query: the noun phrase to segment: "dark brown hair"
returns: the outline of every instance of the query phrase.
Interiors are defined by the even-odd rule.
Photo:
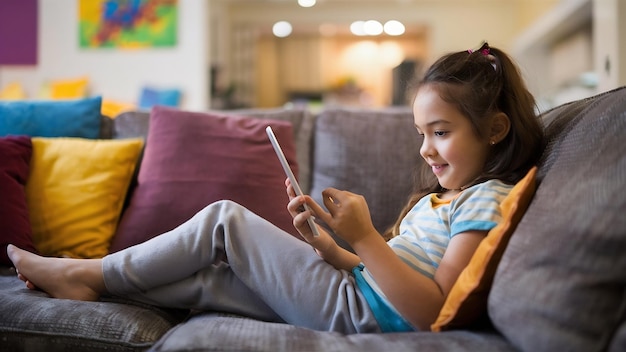
[[[488,117],[500,112],[506,114],[510,121],[510,130],[504,139],[493,147],[481,174],[472,184],[476,184],[491,179],[497,179],[510,184],[518,182],[537,161],[543,148],[543,128],[535,112],[536,105],[534,98],[527,89],[516,65],[506,53],[485,43],[476,51],[465,51],[448,54],[436,61],[427,71],[418,85],[417,90],[426,85],[434,87],[442,99],[454,106],[466,117],[470,120],[477,136],[484,137],[485,131],[484,124]],[[414,193],[410,198],[395,224],[383,236],[388,239],[398,235],[400,221],[425,194],[443,191],[433,173],[429,170],[423,170],[418,178]]]

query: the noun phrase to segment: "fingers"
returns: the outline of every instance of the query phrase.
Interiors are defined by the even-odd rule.
[[[287,205],[287,208],[290,214],[294,217],[300,213],[304,211],[304,207],[305,201],[304,197],[295,197],[295,196],[290,198],[290,200]]]
[[[288,178],[285,181],[286,192],[289,198],[290,199],[291,199],[297,196],[295,192],[295,190]]]
[[[347,192],[343,191],[333,188],[326,188],[322,193],[323,201],[325,206],[329,211],[332,215],[339,207],[340,209],[342,202],[346,202]]]

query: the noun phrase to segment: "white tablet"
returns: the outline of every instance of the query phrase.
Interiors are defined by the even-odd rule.
[[[273,132],[271,126],[266,127],[266,131],[277,156],[282,166],[294,189],[295,193],[299,196],[304,195],[290,167],[278,142],[276,137]],[[319,232],[315,223],[313,217],[309,217],[308,220],[309,227],[310,227],[314,236],[319,236]],[[304,208],[309,211],[309,208],[305,203]]]

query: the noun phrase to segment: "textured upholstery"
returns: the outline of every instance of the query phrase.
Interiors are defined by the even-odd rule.
[[[615,332],[615,334],[608,349],[609,352],[613,352],[626,351],[626,316],[623,316],[620,324],[618,328]],[[622,305],[622,312],[624,307]],[[625,302],[622,303],[626,304]]]
[[[556,108],[546,114],[548,145],[539,168],[539,185],[534,199],[512,238],[500,264],[489,299],[489,311],[496,328],[519,349],[527,351],[575,350],[588,351],[606,349],[619,322],[623,321],[625,312],[626,256],[626,198],[623,193],[626,186],[626,145],[623,140],[626,127],[626,88],[617,91]]]
[[[197,316],[173,329],[150,350],[153,351],[278,351],[322,351],[326,352],[363,351],[461,351],[514,351],[509,344],[494,332],[486,332],[454,331],[435,334],[429,332],[415,333],[371,334],[342,335],[337,333],[321,332],[285,324],[262,322],[240,317],[224,316],[209,313]]]
[[[383,110],[334,109],[323,112],[316,118],[311,196],[322,205],[321,193],[327,186],[356,193],[364,196],[367,201],[374,226],[380,232],[385,231],[395,220],[412,192],[412,180],[416,177],[419,166],[424,162],[419,153],[421,138],[414,127],[412,111],[407,108]],[[348,245],[336,238],[344,246]]]
[[[0,305],[2,309],[0,329],[0,350],[5,351],[25,350],[30,351],[95,351],[99,350],[116,351],[139,351],[147,349],[166,332],[180,322],[186,315],[186,311],[164,310],[137,303],[106,298],[99,302],[84,302],[68,300],[52,299],[42,292],[27,290],[14,274],[4,269],[0,273]]]

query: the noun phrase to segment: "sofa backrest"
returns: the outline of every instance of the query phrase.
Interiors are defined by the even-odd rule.
[[[626,201],[625,193],[626,181],[626,87],[558,107],[544,114],[548,143],[539,166],[538,177],[539,185],[533,200],[511,239],[498,268],[489,299],[488,312],[496,328],[518,349],[528,351],[574,350],[581,351],[604,350],[608,348],[619,325],[623,323],[626,310]],[[621,344],[625,344],[622,325]]]
[[[369,109],[365,110],[336,108],[324,111],[317,117],[314,136],[311,196],[322,205],[321,193],[327,186],[363,195],[367,201],[374,226],[379,232],[383,232],[394,223],[413,190],[414,180],[420,167],[424,162],[419,153],[421,138],[414,127],[413,115],[410,107],[402,108]],[[336,238],[343,247],[348,248],[346,243]]]

